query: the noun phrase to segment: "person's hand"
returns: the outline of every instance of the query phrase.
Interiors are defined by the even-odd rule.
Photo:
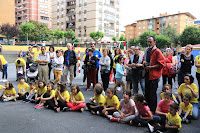
[[[91,108],[94,108],[94,106],[90,105]]]
[[[91,63],[89,62],[87,62],[87,65],[91,65]]]
[[[1,66],[1,67],[3,71],[3,66]]]
[[[146,61],[143,61],[143,65],[147,63]]]
[[[153,66],[147,66],[146,69],[149,70],[153,68]]]
[[[55,105],[58,106],[58,102],[56,101],[55,100]]]
[[[187,86],[185,87],[190,89],[191,88],[190,85],[185,85]]]
[[[131,66],[132,67],[136,65],[135,63],[132,63]]]
[[[106,108],[105,107],[102,111],[103,115],[106,111]]]
[[[168,128],[170,126],[167,124],[165,124],[165,128]]]
[[[136,67],[140,67],[140,64],[135,64]]]
[[[123,113],[121,113],[120,117],[121,119],[124,118],[125,114]]]
[[[182,62],[184,62],[184,59],[179,60]]]

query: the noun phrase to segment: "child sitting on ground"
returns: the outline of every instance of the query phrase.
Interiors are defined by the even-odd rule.
[[[37,91],[36,87],[35,86],[34,82],[30,82],[29,85],[29,94],[26,99],[25,102],[28,102],[26,103],[30,102],[34,102],[35,101],[34,98],[35,100],[35,95]]]
[[[132,95],[130,90],[126,90],[123,95],[123,99],[120,101],[120,105],[118,111],[113,113],[113,116],[115,116],[109,119],[112,121],[114,121],[123,123],[130,122],[130,120],[134,119],[137,114],[138,113],[134,102],[131,98]]]
[[[191,122],[191,120],[193,117],[192,118],[193,105],[190,103],[191,97],[189,94],[186,94],[183,98],[183,102],[180,103],[180,105],[179,114],[182,119],[182,122],[185,122],[187,124]]]
[[[43,80],[39,80],[38,82],[38,86],[35,96],[35,102],[38,103],[40,102],[41,96],[41,95],[46,93],[47,89],[46,84]]]
[[[166,84],[163,86],[162,93],[160,95],[160,100],[162,100],[166,97],[164,96],[165,92],[167,92],[168,91],[172,93],[172,89],[170,84]],[[178,103],[178,101],[177,101],[175,96],[172,94],[172,100],[176,103]]]
[[[29,95],[28,90],[29,85],[25,82],[25,78],[22,76],[20,76],[19,79],[19,83],[17,87],[18,89],[18,96],[19,94],[18,100],[22,100],[25,101],[27,96]]]
[[[3,96],[2,97],[4,102],[11,101],[16,101],[16,99],[20,96],[18,95],[17,95],[12,83],[10,82],[5,82],[5,87],[2,87],[3,90],[4,88]]]
[[[99,114],[96,112],[100,112],[104,109],[103,106],[104,108],[105,99],[103,95],[102,96],[103,86],[102,88],[101,84],[96,84],[94,88],[94,97],[89,101],[91,102],[86,104],[86,105],[88,109],[88,112],[89,110],[92,114],[96,115],[94,114]],[[95,99],[95,104],[94,102]]]

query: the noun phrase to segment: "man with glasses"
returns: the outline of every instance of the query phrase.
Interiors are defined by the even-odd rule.
[[[127,66],[132,67],[132,83],[133,87],[132,87],[134,92],[134,96],[136,94],[138,94],[138,89],[139,91],[138,84],[140,81],[140,85],[142,89],[143,95],[145,95],[145,80],[143,76],[142,78],[143,65],[142,63],[144,54],[142,52],[141,54],[140,48],[141,47],[137,46],[133,49],[135,50],[135,55],[132,55],[130,58],[129,65]]]
[[[38,71],[39,79],[43,80],[44,79],[47,84],[48,82],[49,77],[48,79],[49,76],[48,74],[49,72],[48,67],[48,63],[50,59],[49,56],[49,55],[46,51],[46,50],[45,46],[42,46],[41,49],[42,52],[38,55],[37,59],[38,65]]]
[[[96,69],[97,67],[96,76],[96,83],[98,83],[98,79],[99,67],[99,61],[101,57],[101,55],[100,51],[96,50],[95,44],[92,44],[91,47],[93,50],[93,56],[95,56],[97,60],[97,64]],[[85,54],[88,55],[88,54],[89,53]]]
[[[145,98],[148,104],[149,104],[150,110],[154,113],[155,113],[157,102],[157,91],[159,79],[162,75],[163,68],[165,64],[164,56],[163,55],[161,51],[156,46],[156,41],[154,36],[149,36],[147,39],[147,44],[149,48],[145,51],[143,64],[145,68],[146,71],[145,76]]]

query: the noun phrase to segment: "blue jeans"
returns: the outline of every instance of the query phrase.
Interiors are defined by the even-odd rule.
[[[193,112],[192,113],[193,119],[197,120],[199,116],[199,107],[198,103],[192,103],[193,107]]]
[[[139,123],[143,126],[148,126],[148,123],[153,123],[151,124],[159,123],[161,119],[159,116],[153,116],[153,119],[151,120],[146,120],[142,119],[138,116],[136,116],[133,120],[134,124],[138,124]]]
[[[3,64],[3,70],[2,79],[4,79],[4,75],[5,75],[5,79],[7,79],[7,70],[8,64],[7,62],[4,66]]]
[[[139,81],[140,83],[141,88],[142,90],[144,96],[145,94],[145,79],[143,78],[138,78],[140,79],[134,78],[132,78],[132,87],[134,91],[134,96],[136,93],[137,95],[139,90],[138,85]]]

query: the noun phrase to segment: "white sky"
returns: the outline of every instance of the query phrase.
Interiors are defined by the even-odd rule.
[[[157,17],[161,14],[159,13],[163,13],[167,12],[169,14],[174,14],[179,12],[189,12],[198,19],[200,19],[200,0],[120,0],[121,24],[121,30],[125,30],[124,26],[132,23],[142,19],[151,18],[152,16]]]

